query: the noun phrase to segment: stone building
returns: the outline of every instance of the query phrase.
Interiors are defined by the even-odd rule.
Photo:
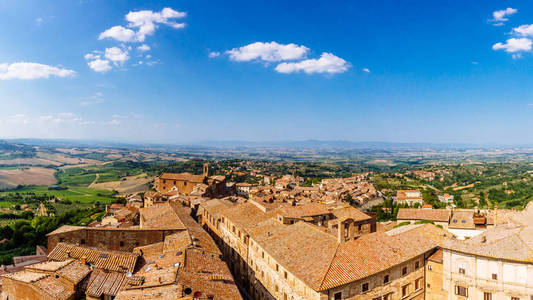
[[[466,240],[446,239],[443,244],[442,271],[442,289],[447,291],[447,300],[462,300],[466,299],[479,300],[521,300],[531,299],[533,291],[533,205],[530,204],[524,211],[509,217],[508,222],[489,229],[477,236]],[[438,284],[433,283],[428,290],[428,294],[442,292]]]
[[[337,217],[331,210],[327,213],[319,207],[300,207],[303,212],[299,214],[295,211],[299,206],[284,207],[283,205],[269,207],[253,201],[242,204],[230,206],[220,201],[211,200],[201,204],[202,222],[220,244],[225,258],[229,262],[236,279],[253,299],[379,299],[383,300],[404,299],[424,299],[424,266],[427,259],[435,250],[446,232],[431,225],[410,225],[385,233],[368,233],[345,238],[327,224],[336,224],[345,215],[351,214],[350,210],[339,212]]]
[[[174,202],[170,202],[141,210],[142,226],[136,229],[136,233],[124,233],[129,239],[125,247],[135,244],[139,245],[128,251],[113,251],[87,246],[93,242],[88,235],[103,235],[108,242],[102,246],[109,249],[116,247],[117,240],[121,239],[120,232],[89,230],[72,226],[49,235],[49,245],[54,245],[45,262],[26,266],[24,270],[2,276],[3,288],[2,299],[20,299],[24,300],[53,299],[67,300],[83,298],[89,300],[130,300],[134,299],[150,300],[161,299],[165,300],[186,299],[204,300],[225,299],[242,300],[241,295],[225,262],[221,260],[221,252],[211,237],[191,216],[191,209]],[[87,239],[83,246],[62,241],[55,243],[59,237],[80,243],[80,237],[85,235]],[[152,242],[147,244],[147,237],[143,235],[148,233]],[[159,235],[149,235],[159,231]]]
[[[420,206],[423,204],[423,200],[422,193],[418,190],[398,190],[397,193],[396,198],[395,196],[394,201],[400,204],[407,204],[411,206],[415,204],[419,204]]]
[[[184,228],[174,227],[173,226],[162,229],[157,228],[151,229],[141,229],[133,227],[124,228],[90,227],[65,225],[46,235],[48,238],[48,249],[54,249],[58,243],[63,242],[85,246],[118,251],[131,251],[137,247],[163,241],[166,236],[175,232],[184,230]]]

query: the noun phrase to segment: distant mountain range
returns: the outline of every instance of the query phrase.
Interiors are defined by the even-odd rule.
[[[251,141],[204,141],[184,143],[180,144],[124,142],[105,141],[97,140],[51,139],[42,139],[26,138],[24,139],[8,139],[3,140],[12,143],[49,147],[94,147],[136,149],[144,149],[148,148],[161,149],[172,149],[184,147],[203,148],[203,147],[214,148],[320,148],[345,149],[473,149],[496,148],[528,148],[533,146],[523,145],[470,144],[452,143],[447,144],[431,143],[412,143],[390,142],[358,142],[338,140],[326,141],[328,140],[305,140],[297,141],[293,140],[277,141],[265,141],[261,142]]]

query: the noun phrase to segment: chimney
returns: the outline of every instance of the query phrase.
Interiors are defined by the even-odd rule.
[[[81,263],[85,265],[86,263],[86,257],[84,256],[82,256],[80,260]]]

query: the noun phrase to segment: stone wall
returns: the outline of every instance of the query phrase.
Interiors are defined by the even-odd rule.
[[[164,241],[164,238],[168,235],[182,230],[136,229],[116,229],[94,228],[87,227],[62,233],[52,234],[48,236],[48,247],[49,251],[53,250],[59,242],[64,242],[81,245],[82,246],[95,247],[110,250],[131,252],[134,248]]]

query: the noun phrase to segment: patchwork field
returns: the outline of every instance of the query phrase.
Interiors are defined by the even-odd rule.
[[[90,188],[101,189],[114,190],[123,195],[136,193],[145,191],[149,190],[149,184],[155,177],[151,177],[144,173],[139,175],[125,177],[118,181],[103,182],[99,183],[94,183],[90,185]],[[96,179],[95,181],[97,182],[100,180]]]
[[[46,186],[55,184],[57,180],[54,175],[55,171],[54,169],[34,167],[25,167],[21,168],[4,168],[0,169],[0,189],[12,188],[21,185],[46,185]]]

